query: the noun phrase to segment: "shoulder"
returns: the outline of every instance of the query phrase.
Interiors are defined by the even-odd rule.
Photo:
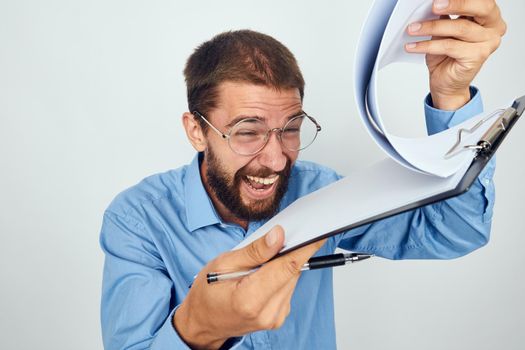
[[[292,175],[299,176],[313,177],[318,178],[337,180],[342,177],[334,170],[326,166],[310,161],[298,160],[294,165],[292,169]]]
[[[294,164],[292,170],[299,172],[315,172],[325,174],[337,174],[334,170],[328,167],[311,161],[301,160],[297,160]]]
[[[130,215],[137,214],[144,211],[147,207],[158,204],[158,202],[175,200],[176,201],[184,196],[184,189],[183,185],[187,170],[188,164],[179,168],[166,171],[166,172],[154,174],[145,178],[138,183],[126,189],[117,195],[109,205],[106,211],[124,217]]]
[[[341,179],[341,177],[337,172],[330,168],[310,161],[296,161],[291,171],[290,186],[291,188],[295,188],[298,196],[300,196],[314,191],[329,184]]]

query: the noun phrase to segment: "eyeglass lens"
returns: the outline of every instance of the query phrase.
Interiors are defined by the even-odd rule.
[[[247,155],[253,154],[261,150],[267,142],[267,138],[270,137],[268,126],[260,120],[256,119],[246,119],[236,124],[231,130],[229,140],[232,150],[240,154]],[[317,126],[311,119],[304,115],[291,119],[284,127],[280,136],[281,141],[283,146],[289,150],[294,151],[302,150],[310,145],[315,139],[318,131]]]

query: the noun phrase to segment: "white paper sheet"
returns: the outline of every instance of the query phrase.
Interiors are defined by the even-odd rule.
[[[297,200],[240,243],[235,249],[243,247],[261,237],[277,224],[285,229],[285,244],[283,252],[330,232],[405,206],[456,188],[472,161],[474,151],[463,151],[448,159],[444,156],[456,142],[458,130],[462,128],[469,129],[493,113],[476,116],[459,125],[432,136],[423,135],[417,138],[406,138],[390,134],[384,125],[377,98],[377,76],[381,68],[396,62],[423,62],[424,56],[405,52],[404,45],[415,40],[406,34],[406,28],[410,23],[436,17],[431,12],[432,0],[375,0],[363,28],[357,49],[354,76],[355,97],[361,119],[372,138],[389,157],[371,166],[355,172],[339,181]],[[463,138],[462,145],[475,144],[492,123],[485,123],[473,133]],[[398,118],[401,116],[387,116],[391,118]]]
[[[416,138],[406,138],[394,135],[385,128],[379,106],[377,92],[377,80],[380,69],[394,63],[401,62],[423,63],[425,55],[419,54],[407,53],[404,48],[405,44],[417,40],[425,40],[429,38],[411,37],[405,32],[409,23],[436,18],[432,13],[432,0],[398,0],[378,0],[374,4],[363,27],[356,55],[355,74],[355,97],[362,121],[372,137],[381,148],[393,159],[399,163],[413,170],[442,177],[448,177],[455,173],[466,163],[470,163],[473,157],[474,152],[462,152],[451,158],[443,157],[456,141],[457,133],[460,128],[470,128],[486,116],[483,113],[470,119],[461,124],[435,135]],[[486,122],[464,141],[477,141],[491,125]],[[393,119],[400,117],[384,114]],[[394,3],[396,8],[391,9]]]
[[[389,159],[385,159],[375,164],[353,173],[339,181],[331,184],[297,200],[284,210],[275,216],[239,244],[236,249],[243,247],[261,237],[273,227],[278,224],[284,228],[285,234],[285,245],[282,250],[284,252],[294,247],[324,234],[369,218],[439,194],[455,188],[468,168],[468,164],[453,176],[444,179],[415,172],[404,167]]]

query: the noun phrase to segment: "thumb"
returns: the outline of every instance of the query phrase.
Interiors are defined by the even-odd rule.
[[[278,253],[282,247],[284,242],[284,229],[278,225],[273,227],[270,231],[260,238],[243,248],[232,252],[230,256],[231,260],[232,268],[252,268],[260,265],[268,261]]]

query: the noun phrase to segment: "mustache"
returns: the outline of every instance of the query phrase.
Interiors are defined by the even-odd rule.
[[[252,170],[247,166],[244,167],[238,170],[235,177],[242,177],[247,175],[264,178],[273,175],[278,175],[286,177],[290,174],[291,170],[291,162],[288,158],[285,167],[280,171],[275,171],[267,167],[263,167],[258,169]]]

